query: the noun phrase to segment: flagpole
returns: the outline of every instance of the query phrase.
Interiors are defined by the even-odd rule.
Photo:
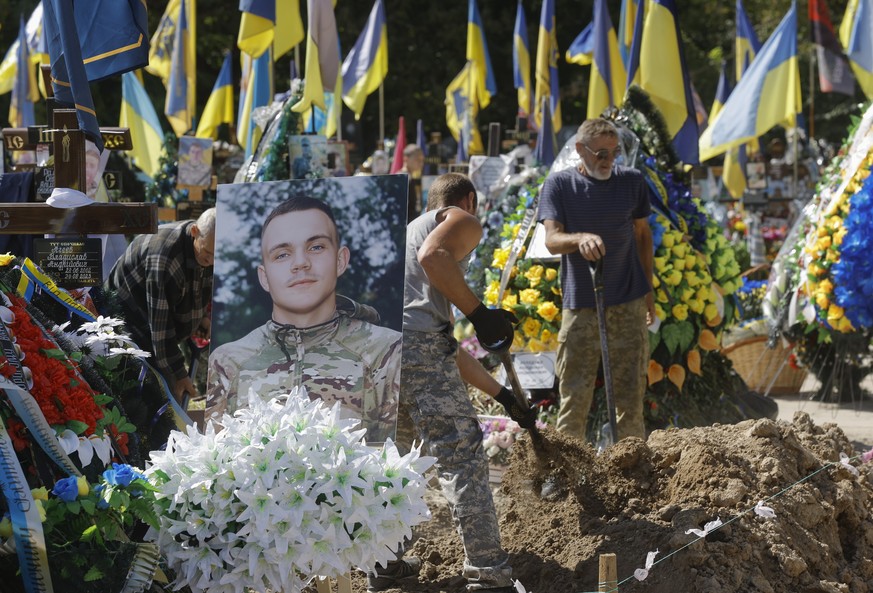
[[[379,89],[379,133],[380,141],[384,147],[385,133],[384,110],[384,84],[380,84]]]
[[[816,56],[815,49],[811,49],[811,58],[809,64],[809,84],[810,88],[809,92],[810,100],[809,125],[810,134],[809,132],[810,139],[815,137],[814,119],[815,115],[814,104],[814,96],[815,98],[814,89],[814,71],[816,60]]]

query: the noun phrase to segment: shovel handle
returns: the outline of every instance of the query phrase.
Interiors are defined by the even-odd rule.
[[[603,259],[602,257],[594,261],[588,261],[590,271],[595,291],[602,290],[603,288]]]

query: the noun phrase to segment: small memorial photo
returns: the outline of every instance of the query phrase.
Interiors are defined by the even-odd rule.
[[[110,151],[106,149],[101,153],[95,144],[89,140],[85,141],[85,171],[86,175],[84,192],[89,197],[93,199],[97,199],[101,184],[103,173],[107,163]],[[109,198],[102,200],[107,202]]]
[[[762,162],[746,162],[747,189],[752,190],[763,190],[767,189],[767,176],[766,163]]]
[[[349,170],[348,145],[346,141],[328,141],[326,148],[326,177],[342,177],[349,176]]]
[[[187,136],[182,136],[179,140],[177,188],[203,188],[207,189],[211,187],[212,173],[212,140]]]
[[[326,177],[325,172],[327,164],[327,140],[325,136],[311,135],[297,135],[289,137],[289,147],[290,169],[292,179],[309,179]]]
[[[360,419],[368,443],[378,443],[394,437],[399,396],[406,228],[407,176],[391,175],[291,180],[218,186],[213,308],[206,409],[206,419],[215,419],[246,406],[251,393],[265,399],[306,394],[329,405],[341,403],[343,417]]]

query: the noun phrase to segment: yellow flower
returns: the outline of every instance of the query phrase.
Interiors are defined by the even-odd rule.
[[[668,249],[672,248],[675,242],[674,233],[667,231],[669,232],[665,232],[662,238],[662,246]]]
[[[657,302],[663,303],[667,303],[669,301],[669,297],[666,291],[662,289],[658,289],[655,295]]]
[[[688,302],[689,309],[693,312],[698,314],[703,313],[704,309],[704,304],[702,300],[694,299]]]
[[[672,313],[675,318],[680,321],[687,319],[688,315],[688,305],[682,304],[675,304],[672,309]]]
[[[653,275],[652,280],[652,286],[653,288],[657,288],[661,285],[661,281],[657,275]]]
[[[39,488],[35,488],[31,490],[31,494],[35,500],[39,500],[48,501],[48,493],[46,487],[41,487]]]
[[[45,522],[46,518],[46,512],[42,500],[37,499],[34,501],[38,512],[39,516],[41,522]]]
[[[711,304],[706,305],[703,312],[705,319],[708,321],[712,320],[719,316],[719,313],[717,305],[713,303],[709,303]]]
[[[833,292],[833,288],[834,288],[832,283],[829,279],[825,278],[825,279],[821,281],[818,285],[818,289],[822,292],[829,294]]]
[[[504,268],[507,262],[509,254],[510,249],[508,248],[503,249],[499,248],[494,250],[492,264],[491,262],[491,267],[502,269]]]
[[[522,330],[525,335],[529,338],[535,338],[539,337],[541,326],[539,321],[532,317],[528,317],[524,322],[522,326]]]
[[[836,325],[836,329],[841,332],[846,333],[854,331],[854,328],[851,323],[847,317],[843,316],[837,321]]]
[[[537,307],[537,314],[541,317],[548,322],[552,322],[558,314],[559,310],[553,302],[549,301],[545,301]]]
[[[544,271],[543,265],[534,265],[524,274],[530,283],[530,287],[533,288],[537,286],[541,282]]]
[[[688,250],[688,246],[684,243],[677,243],[672,249],[673,254],[678,258],[684,258]]]
[[[535,289],[529,288],[520,291],[519,295],[522,303],[528,305],[535,305],[540,299],[541,295],[540,291]]]
[[[511,348],[511,349],[517,351],[525,348],[525,340],[523,336],[518,332],[514,332],[513,342]]]
[[[684,302],[688,302],[694,298],[695,292],[693,289],[688,288],[684,288],[681,292],[681,300]]]
[[[548,346],[545,342],[538,339],[532,339],[528,341],[527,347],[528,351],[533,352],[542,352],[548,350]]]
[[[827,319],[830,324],[835,326],[835,322],[844,317],[844,309],[836,304],[831,303],[827,311]]]
[[[517,236],[520,230],[521,226],[521,224],[517,224],[512,228],[511,235],[512,233],[512,237],[514,240]]]
[[[6,266],[14,261],[14,255],[8,252],[7,253],[0,255],[0,266]]]
[[[518,296],[514,293],[508,293],[504,295],[504,298],[501,305],[502,309],[513,310],[518,303]]]
[[[655,303],[655,312],[657,317],[661,320],[665,320],[667,316],[666,313],[659,303]]]
[[[550,282],[555,280],[557,277],[558,273],[556,269],[552,268],[549,268],[545,270],[545,276],[546,280]]]
[[[545,328],[544,327],[540,336],[542,341],[547,343],[552,339],[554,335],[549,329]]]
[[[655,269],[659,272],[664,272],[666,265],[666,257],[653,257]]]
[[[83,476],[77,476],[77,482],[78,492],[79,496],[86,496],[89,492],[89,485],[87,479]]]
[[[820,309],[824,311],[828,310],[830,304],[829,295],[821,291],[817,291],[815,295],[815,300],[816,304]]]
[[[702,283],[702,279],[700,277],[697,272],[691,271],[687,271],[684,275],[685,280],[690,287],[694,288],[698,286]]]
[[[486,305],[492,305],[496,304],[498,299],[499,293],[500,285],[499,281],[495,280],[489,284],[484,294],[484,301]]]

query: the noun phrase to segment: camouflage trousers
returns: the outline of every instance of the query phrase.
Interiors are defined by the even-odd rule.
[[[464,575],[468,582],[467,591],[511,586],[511,569],[508,563],[508,555],[501,546],[498,522],[488,479],[488,463],[482,444],[482,434],[475,411],[470,401],[456,363],[457,343],[448,332],[437,334],[404,330],[397,439],[401,450],[409,448],[413,435],[423,441],[423,452],[437,458],[436,466],[442,490],[448,502],[465,550]]]
[[[556,370],[559,379],[560,405],[556,429],[584,441],[586,437],[586,426],[592,402],[597,375],[602,356],[596,308],[586,309],[564,309],[558,339]],[[645,297],[630,302],[606,308],[606,329],[617,417],[618,439],[630,436],[645,438],[643,415],[643,398],[646,386],[646,370],[649,357]]]

